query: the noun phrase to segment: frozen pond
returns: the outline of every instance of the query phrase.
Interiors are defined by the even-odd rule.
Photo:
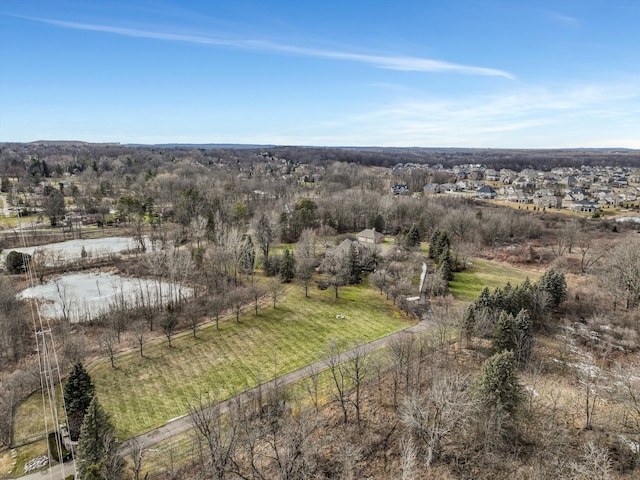
[[[32,247],[9,248],[4,250],[0,256],[0,265],[4,269],[6,257],[10,251],[16,251],[33,255],[35,251],[43,253],[45,257],[45,264],[52,266],[62,266],[80,260],[82,257],[83,248],[87,258],[96,258],[118,253],[124,251],[136,250],[137,244],[133,238],[125,237],[105,237],[107,238],[89,239],[78,239]],[[147,248],[151,245],[148,243]]]
[[[640,223],[640,217],[619,217],[621,218],[616,218],[616,222],[631,222]]]
[[[53,318],[62,318],[66,317],[72,322],[86,321],[106,313],[114,308],[157,305],[182,300],[194,294],[192,289],[175,284],[152,280],[129,278],[110,273],[83,273],[65,275],[49,282],[27,289],[20,293],[21,298],[37,298],[40,302],[40,310],[43,315]]]

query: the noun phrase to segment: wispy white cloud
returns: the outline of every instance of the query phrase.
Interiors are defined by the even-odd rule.
[[[562,14],[555,12],[548,12],[549,18],[555,22],[563,25],[576,28],[582,24],[578,18]]]
[[[22,17],[30,20],[44,23],[64,28],[109,33],[123,36],[152,39],[166,41],[174,41],[206,45],[237,48],[275,53],[298,55],[302,56],[354,62],[368,65],[378,68],[402,71],[455,73],[470,75],[495,76],[510,79],[515,78],[512,74],[503,70],[455,63],[445,61],[411,56],[362,54],[342,51],[310,48],[269,42],[257,40],[244,40],[221,38],[210,36],[151,31],[114,26],[82,23],[31,17]]]
[[[339,141],[335,138],[334,143],[349,144],[349,140],[358,145],[437,146],[549,147],[558,146],[576,147],[595,146],[614,146],[637,147],[640,141],[623,137],[640,127],[640,122],[629,117],[628,112],[639,110],[638,82],[624,85],[583,85],[552,88],[524,88],[504,94],[489,96],[467,96],[453,100],[415,98],[395,103],[383,108],[343,118],[341,123],[331,127],[337,138],[343,132],[350,132],[350,138]],[[607,127],[598,119],[605,119]]]

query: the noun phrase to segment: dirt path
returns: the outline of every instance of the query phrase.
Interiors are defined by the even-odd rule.
[[[170,420],[162,426],[124,441],[121,449],[125,455],[130,453],[132,444],[136,441],[142,448],[148,449],[168,439],[193,429],[189,413]],[[279,387],[286,386],[301,380],[309,376],[310,368],[319,371],[326,369],[326,364],[322,360],[283,375],[275,379],[248,390],[238,395],[221,402],[217,405],[208,408],[219,408],[221,413],[227,413],[232,405],[238,401],[244,404],[256,395],[258,388],[269,389],[277,383]],[[387,346],[393,341],[405,335],[417,334],[427,329],[426,321],[422,321],[416,325],[373,341],[363,345],[366,352],[371,352]],[[21,480],[37,480],[41,479],[64,480],[61,467],[59,465],[46,470],[20,477]],[[73,474],[73,465],[65,465],[64,472],[67,476]],[[344,352],[343,357],[347,356],[350,352]]]

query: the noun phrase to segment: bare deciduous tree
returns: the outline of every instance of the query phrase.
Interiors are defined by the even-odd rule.
[[[362,395],[365,383],[371,372],[371,355],[367,348],[360,342],[355,342],[354,344],[347,347],[345,366],[345,370],[354,394],[350,400],[355,409],[356,415],[356,422],[359,428],[361,428],[361,419]]]
[[[304,287],[305,291],[305,297],[308,297],[308,289],[312,279],[313,275],[314,269],[316,265],[315,259],[311,258],[298,257],[297,261],[295,265],[295,275],[301,282]]]
[[[581,447],[582,453],[581,458],[579,462],[571,462],[572,477],[583,480],[609,480],[613,478],[613,470],[611,460],[608,451],[604,448],[599,447],[592,442],[589,442]]]
[[[206,238],[207,233],[208,219],[201,215],[198,215],[192,219],[190,223],[190,232],[192,236],[196,241],[196,248],[200,249],[202,241]]]
[[[275,239],[273,223],[268,216],[263,213],[255,223],[254,227],[256,242],[262,251],[264,261],[268,261],[270,249]]]
[[[218,480],[224,480],[229,472],[238,442],[238,425],[233,416],[227,415],[222,415],[219,404],[215,399],[199,397],[197,401],[189,406],[190,419],[196,430],[201,441],[205,444],[208,455],[208,466],[213,477]]]
[[[169,347],[172,348],[172,338],[175,331],[178,326],[178,319],[177,315],[171,306],[169,305],[164,315],[162,315],[160,325],[164,333],[167,338]],[[194,335],[195,337],[195,330]]]
[[[258,283],[254,276],[248,289],[248,293],[254,305],[254,312],[255,316],[258,316],[259,303],[263,296],[267,293],[264,287]],[[274,301],[274,309],[275,307],[275,299]],[[271,279],[278,277],[272,277]]]
[[[314,362],[306,367],[305,382],[305,387],[313,403],[315,409],[319,412],[319,394],[320,370]]]
[[[393,398],[393,408],[398,409],[398,396],[401,384],[404,379],[407,390],[409,387],[410,362],[413,346],[412,337],[407,335],[392,341],[387,350],[391,363],[392,386]]]
[[[339,405],[342,412],[344,425],[348,423],[348,391],[347,372],[343,362],[344,345],[333,339],[329,344],[326,350],[323,362],[329,371],[335,389],[333,396]]]
[[[130,442],[130,447],[132,462],[130,468],[133,474],[133,480],[140,480],[140,476],[142,469],[144,458],[145,449],[138,439],[134,437]]]
[[[595,247],[594,244],[592,235],[584,233],[579,236],[577,243],[580,256],[580,267],[581,273],[585,274],[599,263],[606,255],[606,251],[601,248]]]
[[[139,350],[140,357],[144,357],[143,350],[143,346],[146,338],[147,330],[146,326],[144,322],[139,320],[134,322],[131,326],[131,331],[134,337],[134,346],[138,348]]]
[[[208,307],[211,314],[214,318],[216,325],[216,329],[219,330],[219,321],[221,316],[227,308],[227,301],[226,297],[220,294],[217,294],[209,298]]]
[[[597,384],[597,374],[593,370],[598,368],[593,365],[588,365],[587,370],[582,375],[580,382],[583,385],[584,397],[585,429],[590,430],[593,428],[593,418],[598,401],[599,394]]]
[[[386,269],[380,269],[369,275],[369,280],[374,286],[380,290],[380,295],[382,295],[385,289],[388,284],[388,277]]]
[[[72,307],[76,301],[75,297],[71,291],[67,288],[65,284],[61,282],[56,280],[54,284],[56,288],[57,296],[57,302],[60,308],[63,320],[68,323],[71,321],[71,315]]]
[[[115,350],[116,346],[117,338],[114,332],[109,331],[100,336],[99,342],[100,347],[103,352],[107,355],[110,361],[112,369],[115,368],[115,362],[114,364],[115,356]]]
[[[414,480],[418,472],[418,468],[417,464],[418,458],[418,452],[414,442],[410,434],[403,437],[400,447],[401,449],[401,469],[402,473],[401,480]]]
[[[457,429],[464,429],[470,421],[471,414],[477,406],[477,402],[470,393],[470,382],[468,377],[459,375],[444,374],[435,378],[428,392],[424,395],[411,394],[405,400],[401,409],[401,419],[403,423],[416,440],[420,441],[426,448],[426,462],[428,466],[438,459],[441,452],[441,441]]]
[[[245,287],[238,287],[231,291],[229,297],[228,295],[228,300],[235,314],[236,318],[236,322],[239,323],[239,316],[241,311],[245,304],[249,301],[250,297],[249,293]]]
[[[267,281],[267,290],[271,297],[273,304],[273,308],[276,309],[276,304],[277,300],[281,297],[284,292],[284,287],[282,283],[280,278],[276,276],[277,277],[270,277]]]
[[[613,248],[609,256],[608,267],[605,274],[611,279],[612,287],[621,290],[626,297],[626,308],[629,309],[637,303],[640,298],[640,239],[634,238],[627,241],[621,242]]]

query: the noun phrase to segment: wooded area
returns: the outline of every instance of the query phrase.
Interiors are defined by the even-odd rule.
[[[424,185],[459,181],[485,169],[547,172],[557,167],[581,169],[611,168],[611,179],[629,179],[624,191],[634,187],[640,156],[636,151],[604,152],[593,150],[531,151],[420,149],[326,149],[293,147],[211,148],[44,143],[0,145],[1,197],[7,216],[0,218],[0,245],[7,269],[0,277],[0,446],[6,451],[41,434],[35,415],[40,381],[29,303],[17,295],[28,286],[24,270],[39,284],[55,284],[61,315],[50,320],[62,371],[69,372],[87,364],[99,403],[87,397],[69,420],[85,451],[97,451],[83,440],[78,411],[88,411],[106,426],[106,448],[82,468],[101,478],[206,478],[231,479],[386,478],[390,479],[465,478],[635,478],[640,470],[640,243],[637,199],[603,207],[597,215],[478,199],[474,194],[425,194]],[[193,364],[192,347],[219,336],[220,350],[206,369],[222,368],[226,348],[253,348],[234,339],[260,331],[251,343],[272,342],[272,358],[261,349],[251,361],[266,366],[260,373],[243,366],[232,383],[207,386],[170,385],[180,394],[178,408],[191,417],[196,432],[180,444],[162,444],[156,460],[143,447],[118,453],[114,431],[134,436],[176,416],[174,409],[151,421],[123,425],[124,410],[112,411],[109,389],[124,372],[143,372],[143,366],[164,357]],[[77,322],[71,310],[81,300],[63,280],[71,272],[108,273],[149,281],[130,299],[122,283],[104,310]],[[215,402],[315,361],[321,362],[293,386],[274,385],[235,402],[226,414],[216,410]],[[95,252],[85,247],[72,259],[54,251],[55,242],[115,237],[133,238],[127,252]],[[518,281],[511,283],[499,272],[490,284],[477,275],[486,265],[518,271]],[[377,352],[363,348],[368,341],[420,324],[419,332],[400,334]],[[330,316],[339,335],[314,343]],[[358,235],[368,228],[385,236],[368,242]],[[300,351],[282,348],[288,331]],[[394,194],[391,186],[406,183],[409,194]],[[302,332],[297,309],[311,319]],[[158,412],[165,412],[163,393],[156,393]],[[36,246],[32,253],[13,252],[13,248]],[[154,409],[153,398],[145,398],[144,408]],[[263,332],[254,322],[271,323]]]

